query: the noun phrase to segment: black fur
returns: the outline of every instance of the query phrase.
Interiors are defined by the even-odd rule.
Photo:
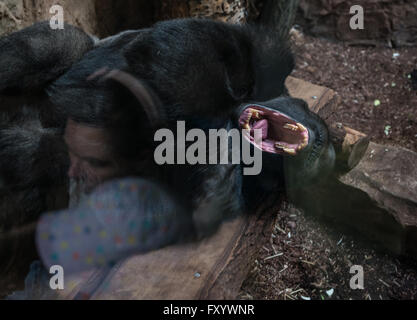
[[[11,116],[6,114],[0,115],[0,175],[1,179],[0,188],[0,236],[22,226],[27,226],[36,222],[40,214],[49,210],[56,210],[64,208],[67,204],[67,181],[68,155],[62,137],[62,129],[44,128],[41,124],[38,112],[32,109],[23,108],[20,114]],[[24,269],[36,256],[33,236],[29,232],[13,237],[7,241],[0,241],[0,273]]]
[[[250,100],[263,101],[280,95],[285,91],[284,80],[294,67],[293,57],[286,43],[266,30],[259,30],[255,27],[231,25],[210,20],[191,19],[158,22],[151,31],[144,32],[122,50],[129,64],[129,70],[149,84],[159,95],[166,106],[173,109],[167,113],[173,118],[180,118],[198,116],[216,117],[228,115],[242,102]]]
[[[68,165],[68,159],[62,137],[62,130],[53,128],[44,128],[41,123],[38,113],[34,110],[23,108],[21,114],[17,117],[13,117],[3,114],[0,123],[0,155],[1,161],[0,174],[5,184],[14,187],[48,187],[56,183],[61,183],[66,180],[66,169]]]
[[[134,173],[155,179],[165,185],[188,210],[195,223],[195,230],[189,230],[202,237],[214,231],[223,220],[243,211],[242,184],[243,179],[239,165],[192,165],[157,166],[153,160],[153,133],[156,128],[150,125],[143,107],[123,85],[101,76],[89,77],[102,68],[123,70],[144,81],[160,100],[161,126],[174,129],[177,120],[186,120],[189,128],[213,129],[237,127],[236,111],[241,103],[248,101],[263,101],[286,93],[284,82],[294,65],[294,59],[286,43],[268,32],[247,26],[235,26],[207,20],[184,19],[158,23],[153,28],[129,32],[99,42],[93,47],[92,39],[75,28],[67,26],[61,36],[43,24],[38,24],[0,40],[7,49],[8,55],[16,53],[23,48],[30,48],[26,53],[17,54],[17,59],[0,60],[0,91],[9,93],[12,88],[29,91],[33,88],[43,88],[62,119],[68,117],[84,124],[106,127],[113,131],[114,143],[120,155],[141,160]],[[59,155],[59,144],[41,143],[52,137],[50,131],[39,128],[39,121],[22,117],[20,128],[3,125],[0,129],[0,149],[6,157],[0,159],[0,170],[7,188],[31,185],[35,192],[51,182],[53,175],[61,176],[61,171],[47,173],[53,163],[64,168],[67,164]],[[281,108],[313,129],[326,130],[318,120],[291,98],[286,98],[276,105],[273,101],[266,106]],[[268,160],[268,173],[254,180],[276,178],[279,187],[286,178],[283,166],[287,160],[277,156]],[[320,145],[312,142],[310,157],[299,157],[294,168],[305,167],[305,162],[315,163],[328,144],[326,131],[316,141],[325,141]],[[62,133],[62,122],[56,121],[57,131]],[[262,191],[271,191],[271,184],[267,182]],[[297,179],[303,179],[303,175],[292,174]],[[11,71],[5,69],[7,64],[12,65]],[[314,177],[318,171],[311,171]],[[253,185],[248,179],[246,185]]]
[[[74,63],[82,58],[85,53],[93,48],[94,42],[91,37],[78,28],[65,24],[64,29],[51,30],[48,22],[41,22],[17,32],[11,34],[7,36],[0,38],[0,92],[6,90],[17,90],[42,89],[49,83],[53,81],[71,67]]]

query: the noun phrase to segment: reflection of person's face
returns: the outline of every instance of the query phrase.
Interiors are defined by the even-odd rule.
[[[93,127],[84,124],[78,123],[70,119],[68,119],[65,131],[64,138],[67,145],[70,159],[70,167],[68,171],[68,177],[78,182],[83,183],[86,191],[89,192],[100,183],[104,181],[115,177],[119,174],[120,168],[117,164],[116,160],[112,154],[107,133],[105,129]]]

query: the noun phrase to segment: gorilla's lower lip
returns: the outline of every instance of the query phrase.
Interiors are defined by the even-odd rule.
[[[249,141],[263,151],[276,154],[296,155],[300,151],[308,145],[309,137],[308,129],[288,116],[278,111],[258,105],[248,105],[243,110],[239,118],[239,124],[242,129],[250,130],[250,134],[246,136]],[[257,143],[254,138],[254,129],[260,129],[262,133],[262,140],[260,144]]]

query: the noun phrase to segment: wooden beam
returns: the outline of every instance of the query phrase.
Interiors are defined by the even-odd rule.
[[[318,114],[321,118],[327,121],[330,116],[336,112],[338,106],[340,101],[340,97],[331,89],[321,86],[315,85],[304,80],[295,78],[290,76],[286,81],[286,86],[291,96],[306,101],[311,111]]]
[[[356,167],[365,154],[371,140],[365,134],[345,126],[341,123],[330,123],[329,125],[330,137],[336,152],[336,173],[339,175],[344,174]]]

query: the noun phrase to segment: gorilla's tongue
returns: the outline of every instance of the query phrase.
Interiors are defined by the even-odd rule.
[[[239,124],[242,129],[250,130],[250,135],[247,137],[250,142],[255,145],[263,151],[276,154],[296,155],[298,151],[302,150],[308,145],[309,135],[308,129],[282,112],[281,111],[258,105],[250,105],[244,109],[239,118]],[[254,130],[261,130],[261,141],[255,141],[256,137]]]
[[[262,120],[256,122],[256,123],[250,128],[254,130],[257,129],[261,129],[262,131],[262,140],[266,139],[268,136],[268,121],[266,119],[262,119]]]

